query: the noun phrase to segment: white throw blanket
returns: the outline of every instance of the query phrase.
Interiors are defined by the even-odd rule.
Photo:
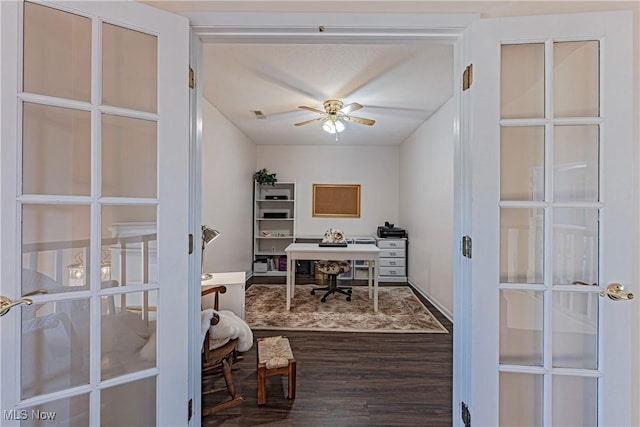
[[[225,310],[215,311],[212,309],[206,309],[201,311],[201,340],[204,345],[204,338],[208,329],[210,332],[210,340],[209,344],[211,349],[222,346],[230,340],[238,338],[238,351],[243,352],[249,351],[253,344],[253,332],[245,321],[231,311]],[[215,312],[220,316],[219,324],[211,325],[211,321]]]

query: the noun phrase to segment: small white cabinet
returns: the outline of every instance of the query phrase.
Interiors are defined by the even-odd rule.
[[[218,285],[224,285],[227,289],[224,294],[219,294],[219,310],[227,310],[231,311],[244,320],[245,310],[245,281],[246,276],[245,272],[225,272],[223,273],[211,273],[210,278],[201,282],[202,287]],[[212,293],[211,295],[202,296],[202,308],[213,308],[214,302],[214,297]]]
[[[393,282],[403,282],[407,280],[406,271],[407,247],[407,238],[376,238],[377,246],[381,249],[380,256],[380,264],[378,277],[380,281]]]
[[[295,241],[296,228],[295,224],[296,218],[296,191],[295,182],[277,182],[273,185],[259,185],[256,181],[254,189],[254,238],[253,251],[254,261],[253,276],[286,276],[286,259],[285,248]]]

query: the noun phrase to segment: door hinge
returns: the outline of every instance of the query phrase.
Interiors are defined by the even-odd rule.
[[[193,399],[189,399],[188,404],[188,421],[190,421],[192,417],[193,413]]]
[[[462,421],[465,427],[471,427],[471,417],[469,409],[466,403],[462,401],[461,406],[461,415]]]
[[[193,68],[189,67],[189,88],[192,89],[195,87],[195,74]]]
[[[462,239],[462,254],[463,256],[468,258],[472,258],[472,241],[471,237],[467,236],[463,236]]]
[[[194,244],[194,238],[193,234],[189,234],[188,239],[188,253],[190,256],[193,252]]]
[[[473,64],[469,64],[465,69],[463,73],[462,82],[462,87],[463,91],[464,91],[470,88],[473,82]]]

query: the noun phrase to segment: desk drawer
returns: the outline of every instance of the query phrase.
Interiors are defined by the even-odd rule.
[[[405,259],[403,258],[381,258],[380,261],[380,267],[400,267],[404,268],[405,264]]]
[[[404,267],[380,267],[379,274],[381,276],[405,276],[405,271]]]
[[[378,247],[382,249],[389,248],[405,249],[406,242],[405,240],[399,239],[394,240],[390,239],[390,240],[389,240],[382,239],[378,240]]]
[[[382,249],[380,253],[380,258],[405,258],[405,249]]]

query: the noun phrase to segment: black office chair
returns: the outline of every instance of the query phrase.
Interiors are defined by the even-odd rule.
[[[311,290],[310,294],[314,296],[316,291],[326,291],[321,300],[321,302],[326,302],[326,298],[330,295],[335,293],[339,293],[347,296],[346,300],[351,301],[352,287],[339,287],[337,284],[337,276],[343,273],[350,271],[351,267],[349,262],[341,260],[322,260],[317,262],[317,267],[320,272],[327,274],[329,278],[329,282],[327,287],[315,288]],[[322,241],[326,243],[340,243],[345,242],[344,234],[341,230],[335,229],[329,229],[325,234]]]

